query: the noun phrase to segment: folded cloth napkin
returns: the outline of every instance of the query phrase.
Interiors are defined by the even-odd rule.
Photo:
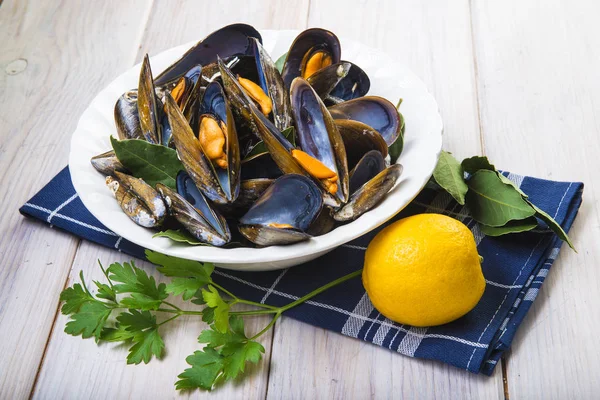
[[[365,292],[360,279],[353,279],[320,294],[312,300],[288,311],[286,315],[307,323],[367,341],[412,357],[439,360],[475,373],[491,374],[501,355],[510,345],[515,334],[536,296],[558,254],[562,243],[554,233],[543,229],[495,238],[484,236],[465,208],[457,204],[447,193],[425,188],[414,201],[392,220],[423,212],[442,213],[459,219],[471,229],[478,245],[479,254],[485,259],[482,266],[487,285],[482,298],[473,310],[457,321],[437,327],[419,328],[394,323],[382,315],[374,308]],[[239,272],[219,269],[215,270],[215,280],[220,284],[248,299],[279,306],[298,298],[330,281],[361,268],[366,247],[380,228],[334,250],[315,260],[300,266],[280,271],[262,272]],[[21,214],[36,218],[88,240],[117,249],[138,258],[144,259],[144,249],[119,236],[106,228],[84,207],[72,185],[67,166],[49,183],[20,209]],[[583,183],[556,182],[504,173],[528,195],[531,201],[551,215],[567,232],[572,225],[582,200]]]

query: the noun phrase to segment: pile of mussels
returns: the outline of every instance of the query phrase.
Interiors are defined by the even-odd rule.
[[[91,159],[94,167],[104,174],[122,209],[136,223],[149,229],[177,224],[203,243],[221,246],[231,243],[265,246],[298,242],[330,231],[340,224],[353,220],[375,206],[392,188],[401,174],[402,166],[390,162],[389,147],[403,145],[403,119],[394,105],[381,97],[365,96],[370,86],[368,75],[357,66],[341,59],[340,42],[333,33],[322,29],[308,29],[298,35],[288,51],[281,73],[262,46],[261,36],[253,27],[243,24],[234,24],[215,31],[188,51],[177,61],[154,79],[146,55],[141,69],[138,88],[124,93],[117,101],[114,112],[119,139],[139,139],[174,148],[185,170],[179,173],[175,190],[159,183],[154,187],[129,174],[112,150]],[[232,240],[232,233],[237,236],[236,225],[243,238]]]

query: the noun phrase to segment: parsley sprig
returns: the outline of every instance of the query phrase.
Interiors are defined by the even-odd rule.
[[[122,342],[130,346],[127,360],[128,364],[148,363],[154,357],[160,359],[164,352],[165,345],[160,332],[162,326],[184,315],[200,316],[209,327],[201,332],[197,340],[203,347],[185,359],[190,367],[180,374],[175,385],[178,390],[189,390],[196,389],[209,390],[244,373],[247,363],[259,363],[266,349],[256,340],[271,329],[284,312],[304,302],[330,288],[360,275],[361,269],[333,281],[284,306],[277,307],[240,298],[211,279],[215,267],[211,264],[170,257],[156,252],[146,251],[147,259],[158,266],[158,272],[172,279],[167,284],[158,282],[143,270],[135,266],[134,262],[113,263],[106,269],[98,262],[107,282],[94,281],[95,293],[90,291],[81,272],[79,276],[82,283],[76,283],[62,292],[60,298],[63,304],[60,312],[71,317],[65,328],[66,333],[84,338],[94,337],[97,342]],[[244,326],[244,318],[264,314],[272,315],[271,321],[261,330],[252,336],[247,335]],[[184,310],[167,300],[171,296],[181,296],[183,300],[203,308],[192,310]],[[239,311],[235,309],[238,304],[254,306],[251,310]]]

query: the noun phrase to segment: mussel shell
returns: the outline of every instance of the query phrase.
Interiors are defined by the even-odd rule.
[[[338,223],[333,217],[333,210],[329,207],[324,206],[319,214],[315,220],[308,229],[307,233],[313,236],[318,236],[323,235],[331,231],[335,228]]]
[[[100,172],[105,176],[110,175],[114,175],[115,171],[127,173],[126,169],[118,159],[113,149],[104,153],[95,156],[90,159],[91,163],[96,170]]]
[[[399,164],[394,164],[382,171],[352,194],[347,204],[334,214],[334,220],[342,222],[354,220],[377,205],[394,186],[401,174],[403,167]]]
[[[394,143],[400,134],[400,119],[398,111],[394,105],[386,99],[376,96],[364,96],[329,107],[328,109],[332,117],[337,120],[342,119],[349,119],[361,122],[375,129],[384,139],[388,146]]]
[[[353,168],[366,153],[372,150],[379,151],[384,158],[388,155],[388,147],[385,141],[379,133],[369,126],[358,121],[350,120],[336,120],[335,123],[343,140],[349,169]]]
[[[219,203],[227,203],[235,199],[228,199],[219,182],[211,164],[206,158],[203,153],[202,147],[184,116],[170,94],[166,92],[165,97],[166,110],[172,130],[176,151],[185,169],[201,191],[206,196],[212,201]]]
[[[193,206],[182,196],[165,185],[157,183],[157,189],[169,207],[170,214],[191,234],[197,239],[205,243],[211,244],[215,246],[223,246],[231,240],[231,235],[225,219],[215,212],[220,222],[225,228],[225,235],[223,235],[213,228],[199,211]]]
[[[371,150],[365,154],[350,172],[350,176],[349,185],[351,194],[355,192],[364,184],[373,178],[387,167],[382,153],[376,150]]]
[[[296,78],[291,85],[290,94],[299,147],[305,152],[322,163],[331,170],[337,173],[339,178],[338,185],[337,198],[344,204],[348,198],[348,165],[343,140],[332,118],[324,104],[307,81],[301,78]]]
[[[227,203],[233,202],[237,197],[239,191],[241,160],[236,128],[231,110],[226,96],[221,86],[218,82],[212,82],[207,87],[203,96],[200,108],[200,114],[209,114],[214,116],[225,124],[227,128],[225,148],[228,160],[228,165],[227,169],[217,168],[213,166],[213,170],[226,196]]]
[[[114,117],[118,135],[120,140],[129,139],[144,139],[140,124],[137,101],[137,90],[130,90],[121,95],[117,101],[114,108]]]
[[[292,122],[291,111],[291,107],[288,94],[281,76],[274,63],[259,41],[255,39],[251,39],[254,50],[255,59],[258,76],[258,82],[264,92],[270,97],[272,104],[273,121],[277,129],[281,131],[290,126]]]
[[[260,246],[283,245],[295,243],[310,239],[312,236],[307,233],[294,229],[287,229],[275,228],[259,225],[241,225],[239,228],[240,233],[251,242]]]
[[[248,39],[252,37],[258,39],[262,44],[262,38],[258,31],[251,26],[246,24],[232,24],[215,31],[199,42],[189,50],[178,60],[159,75],[156,79],[156,85],[161,86],[177,80],[183,75],[192,67],[196,65],[201,65],[205,66],[216,62],[218,57],[224,58],[232,56],[243,55],[251,55],[252,50]]]
[[[144,227],[150,228],[155,227],[160,225],[166,216],[167,212],[167,208],[161,197],[156,190],[142,180],[115,170],[114,177],[107,177],[107,184],[113,191],[119,205],[129,218],[137,224]]]
[[[156,95],[148,55],[146,54],[143,61],[139,78],[137,105],[141,130],[143,136],[149,143],[158,144],[162,143],[162,137],[161,133],[162,129],[160,122],[162,108],[162,104]]]
[[[349,70],[346,74],[329,94],[330,98],[338,99],[342,101],[347,101],[356,98],[364,96],[367,94],[370,88],[370,80],[367,74],[361,68],[354,64],[344,61],[341,62],[350,64]]]
[[[312,180],[304,176],[295,174],[285,174],[268,187],[245,215],[240,218],[240,232],[254,243],[261,245],[292,243],[288,240],[305,239],[308,235],[302,233],[306,231],[315,219],[321,210],[323,203],[321,192]],[[276,232],[280,232],[281,237],[272,234]]]
[[[198,189],[189,175],[184,171],[180,171],[177,176],[176,182],[177,192],[180,195],[193,206],[209,225],[223,237],[227,237],[229,234],[227,224],[222,216],[217,213]]]
[[[255,179],[242,180],[240,186],[240,191],[238,197],[234,203],[226,205],[217,205],[220,211],[229,218],[238,218],[245,214],[254,203],[275,180],[273,179],[257,178]]]
[[[321,69],[310,76],[305,80],[310,84],[321,99],[325,100],[333,90],[348,73],[352,64],[348,62],[340,62]]]
[[[284,82],[285,87],[290,88],[293,80],[297,77],[301,76],[301,72],[303,60],[307,52],[311,51],[322,50],[327,52],[331,57],[333,65],[340,61],[341,47],[339,40],[335,34],[326,30],[318,28],[312,28],[304,31],[299,34],[291,45],[286,58],[281,76]]]
[[[242,161],[241,174],[241,179],[244,180],[260,178],[275,179],[279,177],[283,174],[272,158],[269,153],[262,153]]]

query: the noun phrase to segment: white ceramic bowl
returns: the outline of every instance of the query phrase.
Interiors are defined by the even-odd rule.
[[[406,67],[381,51],[341,37],[342,58],[356,63],[368,73],[371,81],[370,94],[382,96],[394,103],[403,98],[401,109],[406,121],[405,143],[403,152],[398,162],[402,164],[404,168],[400,181],[378,206],[351,223],[341,226],[329,233],[297,244],[262,248],[244,248],[226,249],[204,246],[186,246],[173,242],[166,238],[152,238],[154,231],[138,226],[125,215],[104,183],[104,177],[90,165],[90,157],[111,149],[109,135],[117,136],[112,112],[115,102],[124,91],[137,86],[140,64],[125,72],[99,93],[82,115],[72,137],[69,163],[74,186],[83,202],[93,215],[107,227],[128,240],[146,248],[169,255],[194,260],[212,262],[223,268],[253,271],[279,269],[300,264],[315,258],[376,228],[391,218],[407,205],[419,192],[430,177],[436,164],[442,144],[442,123],[437,104],[420,79]],[[286,51],[299,31],[282,31],[262,30],[262,35],[265,48],[274,60]],[[189,43],[165,51],[151,58],[152,69],[156,75],[181,56],[194,43]]]

